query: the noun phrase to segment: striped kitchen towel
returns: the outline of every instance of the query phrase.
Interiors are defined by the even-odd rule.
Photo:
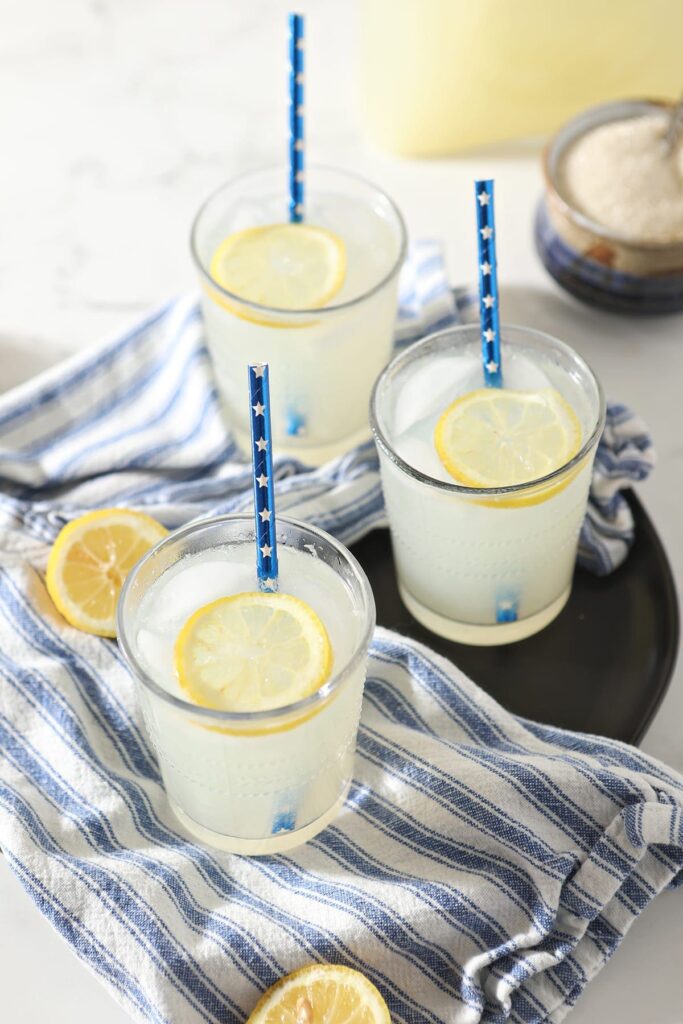
[[[449,663],[418,644],[379,629],[372,644],[353,784],[341,816],[310,844],[289,854],[253,860],[212,852],[187,840],[168,808],[125,664],[115,644],[68,628],[46,596],[44,572],[50,543],[63,522],[88,508],[116,503],[145,508],[171,527],[208,512],[249,508],[249,469],[239,461],[221,418],[194,299],[168,304],[137,328],[0,399],[0,841],[9,864],[37,906],[136,1020],[161,1024],[239,1024],[263,990],[282,974],[312,960],[333,961],[361,968],[383,991],[395,1021],[410,1024],[559,1021],[615,949],[631,923],[660,890],[683,880],[683,780],[629,746],[530,724],[508,714]],[[375,458],[368,444],[315,471],[283,458],[277,466],[279,506],[350,541],[385,520]],[[652,453],[645,432],[628,412],[614,406],[598,466],[586,542],[601,550],[609,567],[626,553],[631,528],[618,487],[644,473]],[[456,311],[434,246],[416,249],[402,286],[400,341],[455,319]]]

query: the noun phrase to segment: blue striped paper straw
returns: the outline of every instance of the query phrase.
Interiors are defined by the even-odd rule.
[[[257,575],[260,591],[276,591],[278,587],[278,571],[271,425],[268,364],[251,364],[248,369],[251,416],[252,455],[256,544],[257,548]]]
[[[480,323],[482,349],[482,360],[485,384],[490,387],[502,387],[503,382],[502,378],[496,250],[494,204],[494,181],[489,179],[475,181],[479,267]]]
[[[289,13],[289,98],[290,102],[289,119],[289,222],[302,222],[304,212],[304,15]]]

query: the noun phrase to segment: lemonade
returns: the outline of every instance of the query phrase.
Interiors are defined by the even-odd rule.
[[[253,519],[243,516],[228,516],[201,522],[173,534],[146,557],[126,581],[119,608],[119,640],[139,682],[146,723],[158,756],[169,801],[178,818],[198,839],[233,852],[256,854],[279,852],[305,841],[329,824],[343,802],[351,779],[369,639],[374,623],[374,604],[367,580],[353,557],[327,534],[282,517],[278,520],[279,593],[259,593],[256,586]]]
[[[379,378],[373,395],[371,415],[379,456],[401,596],[415,617],[433,631],[458,641],[479,644],[501,643],[523,638],[543,627],[558,614],[569,596],[579,534],[584,517],[595,449],[604,423],[604,403],[598,382],[581,358],[565,345],[541,333],[517,327],[502,328],[503,389],[483,388],[479,327],[467,325],[430,336],[397,357]]]
[[[398,273],[405,253],[406,239],[402,218],[392,201],[375,187],[354,176],[330,169],[312,167],[307,170],[305,223],[283,224],[287,209],[285,170],[265,171],[244,176],[218,190],[199,211],[192,232],[192,251],[199,271],[206,333],[218,384],[235,437],[245,452],[249,451],[249,427],[243,392],[244,366],[249,363],[269,362],[273,384],[272,423],[276,450],[315,465],[345,451],[369,436],[367,405],[374,380],[390,358],[396,309]]]

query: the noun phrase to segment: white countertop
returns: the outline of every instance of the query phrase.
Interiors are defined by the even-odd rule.
[[[285,3],[280,0],[193,0],[70,0],[66,3],[30,0],[16,6],[0,0],[0,132],[4,153],[0,166],[0,389],[4,389],[73,351],[124,327],[147,308],[194,284],[186,242],[192,215],[207,192],[233,173],[285,159]],[[550,281],[533,252],[530,221],[540,189],[538,150],[531,145],[509,146],[457,159],[429,162],[405,161],[375,151],[361,134],[356,93],[353,5],[312,0],[299,6],[307,13],[307,126],[309,158],[355,170],[381,184],[401,206],[413,237],[443,237],[453,282],[473,282],[476,263],[471,179],[495,175],[503,318],[551,331],[574,346],[593,363],[609,394],[634,406],[648,422],[656,441],[661,463],[641,494],[667,548],[678,582],[683,581],[683,446],[679,416],[683,383],[683,317],[626,320],[573,303]],[[120,1024],[128,1018],[39,915],[0,858],[0,989],[4,1019],[20,1024],[96,1020],[101,1024]],[[663,894],[638,922],[610,964],[590,986],[569,1018],[575,1024],[603,1021],[683,1023],[679,978],[683,935],[681,892]],[[642,748],[683,772],[683,661]]]

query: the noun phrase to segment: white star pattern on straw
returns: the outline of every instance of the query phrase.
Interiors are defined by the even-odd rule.
[[[266,450],[268,446],[268,441],[262,437],[255,442],[257,450],[261,452]]]
[[[300,203],[295,206],[295,211],[298,215],[302,215],[303,213],[303,207]]]
[[[479,202],[481,206],[488,206],[490,199],[490,195],[486,191],[482,191],[477,197]]]
[[[296,75],[295,80],[298,85],[302,85],[304,82],[304,74],[301,72]]]
[[[480,265],[480,268],[483,275],[486,276],[490,275],[492,271],[492,265],[487,261]]]
[[[263,488],[267,487],[268,481],[268,477],[263,473],[258,477],[256,478],[257,484],[258,482],[259,487]]]
[[[490,343],[494,341],[495,337],[495,330],[489,328],[482,333],[486,341]]]
[[[480,231],[482,238],[486,240],[490,240],[493,235],[493,228],[489,226],[484,226]]]
[[[262,580],[262,588],[268,590],[273,591],[277,590],[277,580],[270,578]]]
[[[260,550],[264,558],[267,557],[271,557],[272,547],[266,544],[260,547]]]
[[[301,37],[297,40],[296,47],[297,49],[302,50],[304,49],[304,41]]]
[[[265,368],[264,364],[262,364],[253,367],[253,370],[255,378],[263,378]]]
[[[297,116],[302,117],[304,114],[304,108],[303,104],[296,106],[296,112]]]
[[[272,513],[270,509],[262,509],[259,513],[260,518],[264,522],[270,522]]]
[[[298,171],[295,176],[295,180],[300,183],[304,181],[304,172],[302,171]]]
[[[491,295],[488,295],[483,298],[483,303],[485,307],[489,309],[493,307],[495,303],[495,297]]]
[[[510,611],[514,609],[514,601],[506,599],[499,602],[499,609],[503,611]]]
[[[294,146],[295,150],[299,152],[303,150],[304,146],[303,140],[299,139],[298,138],[295,142]]]
[[[254,412],[256,416],[263,416],[265,411],[265,406],[261,403],[257,401],[256,405],[252,406]]]
[[[498,369],[498,365],[495,361],[491,360],[486,364],[486,368],[487,372],[491,374],[496,373]]]

